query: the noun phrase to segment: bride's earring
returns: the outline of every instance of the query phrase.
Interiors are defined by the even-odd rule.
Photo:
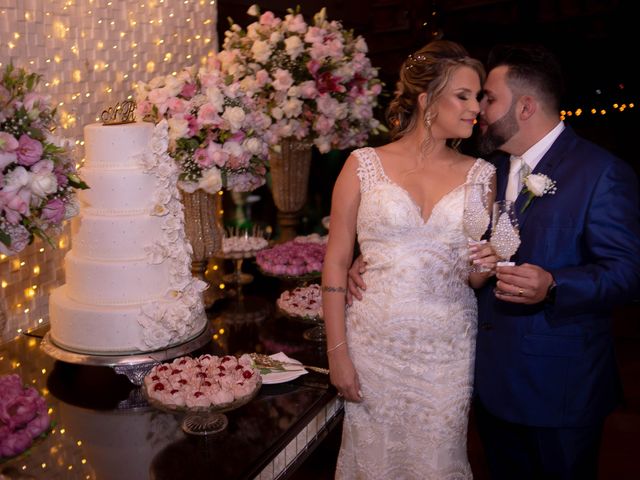
[[[430,129],[432,125],[433,118],[431,113],[430,111],[426,111],[423,118],[424,125],[427,130],[431,130]]]

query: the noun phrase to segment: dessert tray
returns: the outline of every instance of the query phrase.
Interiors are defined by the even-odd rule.
[[[326,335],[324,323],[322,319],[322,297],[320,284],[312,284],[311,285],[298,287],[292,290],[284,291],[280,296],[276,302],[279,311],[287,317],[315,325],[315,327],[304,332],[303,337],[308,340],[321,342],[326,340]]]
[[[311,279],[318,278],[322,269],[322,265],[326,249],[326,245],[320,243],[306,242],[300,242],[295,240],[280,244],[268,249],[263,250],[257,253],[256,258],[256,262],[261,272],[266,275],[278,278],[299,280],[304,279]]]
[[[233,284],[239,287],[253,282],[253,276],[242,272],[242,266],[243,260],[255,257],[257,253],[267,248],[269,244],[268,240],[264,237],[261,230],[254,228],[251,232],[234,228],[226,236],[222,238],[221,250],[214,254],[216,257],[234,261],[234,268],[232,273],[223,276],[223,280],[227,283]]]
[[[291,290],[284,291],[276,301],[279,310],[285,315],[292,318],[296,318],[311,323],[318,323],[322,317],[322,296],[320,284],[312,284],[311,285],[298,287]]]
[[[313,281],[321,278],[321,271],[315,271],[297,275],[279,274],[263,270],[262,268],[259,268],[260,273],[266,276],[276,278],[280,280],[296,282],[297,283],[304,283]]]
[[[228,420],[222,413],[241,407],[251,401],[257,394],[263,382],[260,373],[248,355],[244,355],[238,359],[230,356],[219,357],[208,355],[203,355],[197,358],[181,357],[172,362],[157,365],[145,376],[142,389],[145,397],[151,406],[170,413],[185,413],[181,428],[187,433],[197,435],[206,435],[220,432],[226,428]]]

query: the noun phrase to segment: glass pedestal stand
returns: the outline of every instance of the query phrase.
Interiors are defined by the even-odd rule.
[[[232,258],[234,266],[233,272],[229,274],[225,274],[223,277],[224,282],[229,284],[241,286],[249,284],[253,281],[253,276],[250,274],[242,272],[242,267],[245,256],[240,258]],[[230,256],[225,258],[231,258]]]
[[[217,252],[216,257],[234,261],[233,262],[233,271],[229,274],[225,274],[222,278],[225,283],[230,285],[235,286],[238,301],[243,301],[243,296],[242,287],[252,282],[254,278],[253,275],[242,272],[242,266],[245,259],[251,258],[255,257],[257,251],[245,251],[243,252]]]
[[[172,413],[184,413],[184,417],[181,423],[181,427],[184,432],[188,434],[201,436],[208,435],[213,435],[224,431],[228,425],[228,419],[224,413],[238,408],[250,402],[258,393],[262,385],[262,381],[259,376],[255,389],[249,394],[226,404],[200,408],[170,407],[152,400],[147,393],[146,388],[142,387],[145,394],[150,405],[160,410]]]
[[[316,326],[307,330],[303,334],[303,338],[310,341],[317,342],[326,342],[326,331],[324,321],[319,317],[313,321],[317,323]]]

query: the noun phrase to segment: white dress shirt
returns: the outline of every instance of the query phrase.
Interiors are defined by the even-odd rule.
[[[534,170],[538,163],[547,152],[565,128],[563,122],[559,121],[557,125],[546,135],[529,149],[521,156],[512,155],[510,158],[510,168],[507,186],[505,193],[505,200],[515,201],[517,197],[522,189],[524,179],[530,172]]]

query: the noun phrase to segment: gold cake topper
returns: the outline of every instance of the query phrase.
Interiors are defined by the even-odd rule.
[[[116,125],[136,122],[135,121],[135,116],[136,102],[133,100],[124,100],[126,101],[119,102],[103,111],[100,117],[103,125]]]

